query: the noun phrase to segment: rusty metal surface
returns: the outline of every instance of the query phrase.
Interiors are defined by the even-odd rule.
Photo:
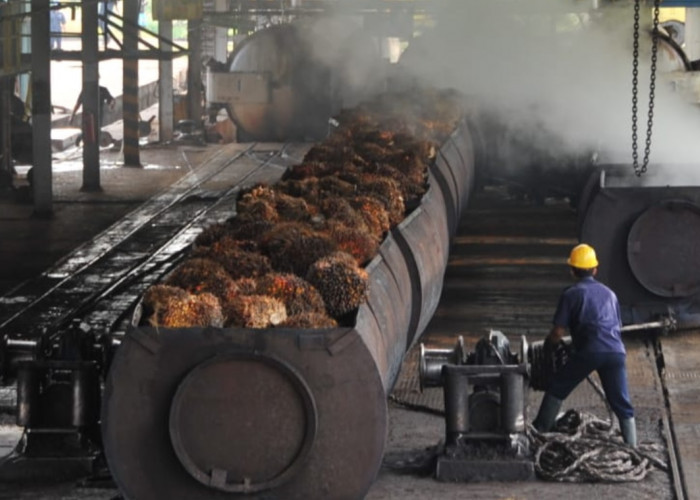
[[[652,321],[657,315],[667,314],[669,309],[678,314],[697,313],[699,268],[700,256],[696,242],[698,221],[696,206],[700,203],[700,188],[696,186],[660,185],[643,185],[629,176],[618,174],[616,169],[612,168],[598,176],[599,183],[592,182],[584,203],[585,213],[580,215],[580,238],[595,248],[600,261],[598,276],[614,288],[620,300],[624,323]]]
[[[261,330],[229,329],[135,329],[129,332],[118,350],[107,381],[102,423],[106,455],[114,478],[128,498],[145,498],[157,491],[171,499],[218,498],[222,492],[271,495],[283,498],[357,498],[366,492],[379,469],[384,449],[387,422],[386,395],[393,385],[406,352],[415,336],[422,332],[439,303],[450,238],[443,192],[431,176],[430,188],[404,222],[394,229],[366,270],[371,281],[367,301],[360,306],[353,329],[336,328],[327,332],[273,328]],[[138,388],[149,383],[148,403]],[[126,465],[141,459],[145,471]],[[458,196],[465,201],[470,193],[468,184]],[[163,422],[169,418],[169,436],[162,432]],[[464,171],[474,166],[464,163],[459,168]]]
[[[700,206],[686,201],[666,200],[649,208],[635,221],[630,230],[627,245],[627,253],[630,266],[635,277],[650,292],[663,297],[687,297],[695,295],[700,291],[700,267],[695,264],[700,258]]]
[[[280,330],[211,329],[172,329],[162,334],[154,329],[136,329],[128,335],[118,351],[106,387],[102,426],[106,453],[112,474],[127,498],[212,499],[229,497],[218,484],[240,489],[273,491],[279,499],[327,498],[340,491],[345,498],[362,498],[380,466],[387,424],[385,392],[370,352],[352,329],[337,329],[311,334]],[[200,477],[205,472],[214,471],[211,481]],[[216,411],[223,403],[229,409],[223,414]],[[206,387],[195,389],[203,381]]]

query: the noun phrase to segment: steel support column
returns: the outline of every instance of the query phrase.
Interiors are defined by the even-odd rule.
[[[217,61],[225,62],[227,60],[228,50],[228,35],[229,27],[216,27],[215,30],[214,57]],[[215,0],[215,12],[227,13],[228,9],[228,0]]]
[[[173,62],[171,58],[164,58],[159,61],[159,142],[170,141],[173,137],[174,116],[173,115]],[[168,20],[159,20],[159,35],[168,41],[172,41],[172,21]],[[171,52],[173,47],[169,44],[162,41],[160,43],[160,50],[164,52]]]
[[[0,114],[0,190],[2,190],[13,187],[13,170],[10,135],[10,114],[11,104],[10,100],[12,88],[12,78],[0,78],[0,110],[5,111]]]
[[[31,65],[32,71],[32,93],[33,183],[34,211],[36,216],[50,216],[52,212],[52,184],[51,133],[51,88],[50,81],[49,0],[31,0],[31,29],[32,51]]]
[[[100,132],[100,107],[98,87],[99,81],[98,34],[97,2],[83,2],[81,20],[82,26],[81,40],[82,44],[82,124],[83,162],[83,182],[81,190],[91,192],[101,191],[99,146]]]
[[[123,30],[124,36],[123,48],[124,52],[123,67],[123,141],[124,167],[141,167],[139,145],[139,98],[138,94],[139,82],[138,35],[138,28],[139,4],[138,0],[123,0],[124,26]]]
[[[188,64],[187,77],[188,99],[188,110],[189,118],[194,121],[197,126],[201,126],[202,110],[202,105],[201,56],[202,51],[201,32],[201,19],[188,19]]]

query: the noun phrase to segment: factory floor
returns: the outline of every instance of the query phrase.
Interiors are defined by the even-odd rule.
[[[120,165],[120,153],[106,148],[103,152],[101,174],[102,192],[88,193],[82,191],[80,149],[68,149],[56,162],[54,172],[54,211],[50,218],[35,218],[26,186],[26,169],[19,168],[15,189],[4,193],[0,203],[0,296],[7,294],[18,284],[39,274],[83,243],[97,235],[184,176],[197,174],[197,169],[223,146],[212,144],[204,146],[188,143],[174,143],[166,146],[148,145],[141,150],[142,168],[127,168]],[[655,470],[642,482],[567,484],[535,480],[516,482],[487,481],[471,483],[448,483],[436,481],[424,466],[435,447],[444,438],[444,419],[428,409],[439,409],[439,388],[422,394],[416,388],[417,346],[408,353],[390,405],[390,423],[384,465],[367,495],[370,500],[398,499],[407,500],[434,498],[537,499],[611,497],[622,499],[667,499],[680,498],[674,492],[674,475]],[[493,239],[477,241],[480,230],[491,230],[495,221],[505,225],[509,212],[499,213],[478,204],[470,209],[471,217],[462,222],[455,248],[446,277],[443,301],[424,337],[425,342],[452,345],[456,334],[465,334],[469,347],[485,332],[479,326],[491,318],[493,327],[511,327],[504,332],[514,337],[526,333],[533,341],[542,338],[559,288],[567,277],[549,284],[532,283],[511,293],[524,304],[522,310],[508,306],[508,319],[496,305],[496,295],[503,294],[488,283],[488,269],[503,266],[491,254],[499,251]],[[663,403],[658,390],[650,391],[658,381],[654,359],[649,357],[649,348],[644,342],[633,340],[628,345],[632,396],[639,404],[640,439],[663,442],[665,429],[659,430],[660,412]],[[119,498],[118,491],[110,486],[70,482],[50,485],[26,484],[0,484],[0,499],[65,500],[103,500]],[[567,403],[567,407],[583,408],[605,415],[605,406],[589,387],[580,387]],[[457,297],[488,289],[493,293],[492,302],[484,309],[477,305],[470,309],[451,303]],[[555,208],[568,226],[562,240],[550,240],[556,252],[565,251],[574,239],[573,224],[565,209]],[[19,431],[8,422],[0,422],[0,455],[9,450]],[[539,258],[523,264],[533,268],[552,268],[558,254],[550,258]],[[531,392],[528,401],[530,415],[536,410],[542,393]],[[532,221],[541,220],[545,212],[535,209],[530,213]],[[532,235],[520,234],[514,237],[526,245]],[[480,272],[485,274],[486,285],[473,280]],[[500,280],[500,286],[513,288],[514,281]],[[533,298],[540,291],[552,304]]]

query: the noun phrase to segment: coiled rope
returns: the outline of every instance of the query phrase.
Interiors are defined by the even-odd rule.
[[[627,445],[613,428],[612,412],[608,406],[609,420],[601,419],[589,413],[570,410],[556,421],[554,432],[540,433],[530,425],[528,434],[534,453],[535,471],[541,479],[560,482],[627,482],[643,480],[654,467],[668,473],[668,464],[664,461],[665,453],[663,446],[651,443],[643,443],[634,448]],[[588,380],[605,400],[602,390],[589,378]]]

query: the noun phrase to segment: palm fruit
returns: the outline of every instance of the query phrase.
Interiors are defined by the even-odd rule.
[[[338,243],[338,250],[346,252],[350,254],[354,257],[357,264],[362,266],[372,259],[378,252],[380,244],[380,239],[371,233],[332,219],[325,222],[325,229],[333,240]]]
[[[298,222],[280,223],[260,238],[260,247],[262,252],[270,258],[274,269],[280,272],[291,272],[300,276],[304,276],[309,267],[315,260],[336,250],[338,245],[326,234],[316,231],[308,225]]]
[[[232,279],[222,265],[210,259],[204,258],[193,258],[185,261],[178,266],[165,280],[164,284],[179,287],[191,293],[197,294],[204,293],[211,293],[219,299],[222,303],[228,300],[233,296],[238,295],[238,291]]]
[[[279,221],[280,216],[273,204],[270,200],[260,199],[250,199],[241,204],[242,199],[237,205],[237,218],[247,221],[268,221],[275,222]]]
[[[368,232],[369,229],[363,217],[350,203],[346,198],[329,198],[322,201],[319,206],[320,213],[327,219],[339,222],[349,227]]]
[[[398,184],[395,180],[374,174],[364,173],[345,172],[339,175],[342,179],[356,186],[356,194],[373,196],[383,203],[387,211],[392,228],[404,219],[406,210],[405,203]]]
[[[328,312],[333,318],[338,318],[356,309],[365,300],[368,289],[368,273],[356,264],[354,257],[344,252],[335,252],[314,262],[309,268],[306,279],[317,289],[323,298]]]
[[[230,237],[232,235],[231,226],[225,223],[217,223],[209,226],[203,229],[195,239],[194,244],[195,247],[205,247],[210,246],[216,242],[226,237]]]
[[[325,305],[323,299],[319,293],[312,285],[302,278],[296,275],[289,273],[271,273],[258,279],[257,293],[273,297],[279,299],[284,302],[288,316],[293,316],[305,313],[325,313]]]
[[[193,327],[197,326],[204,327],[209,326],[222,327],[224,323],[224,318],[218,299],[210,293],[204,293],[196,295],[191,294],[180,288],[166,285],[153,285],[145,292],[142,301],[142,315],[140,324],[156,327],[176,328]]]
[[[263,295],[240,295],[236,300],[232,301],[226,305],[226,327],[261,328],[266,328],[278,325],[286,320],[287,316],[286,309],[282,301],[275,298]]]
[[[271,263],[269,258],[257,252],[243,250],[239,246],[234,244],[236,240],[225,238],[208,247],[198,248],[192,253],[193,257],[204,258],[212,260],[220,264],[227,272],[231,278],[235,280],[246,277],[253,278],[264,275],[272,271]]]
[[[338,322],[325,313],[313,312],[306,312],[287,317],[286,320],[278,325],[280,327],[302,329],[317,329],[334,328],[338,326]]]
[[[362,195],[351,198],[348,200],[350,204],[363,218],[369,230],[373,235],[382,240],[391,226],[388,213],[383,203],[376,198],[371,196]]]
[[[276,192],[275,205],[277,211],[281,219],[285,221],[307,221],[311,219],[315,212],[315,208],[302,198],[291,196],[281,191]]]
[[[228,235],[234,239],[243,240],[249,240],[257,242],[260,236],[271,229],[276,224],[272,221],[268,220],[258,220],[242,217],[235,216],[226,220],[226,224],[228,227]]]

